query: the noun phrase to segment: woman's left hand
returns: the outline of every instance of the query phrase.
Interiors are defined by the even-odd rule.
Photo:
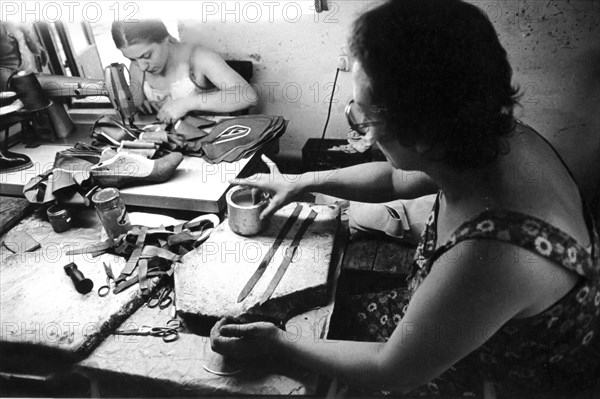
[[[174,123],[185,116],[190,110],[188,109],[189,101],[184,98],[180,98],[167,101],[160,109],[157,114],[157,119],[163,122],[168,123]]]
[[[275,343],[282,331],[273,324],[266,322],[259,322],[247,324],[234,324],[230,320],[223,318],[212,328],[210,335],[212,349],[216,352],[228,357],[243,359],[254,358],[274,353],[274,347]]]

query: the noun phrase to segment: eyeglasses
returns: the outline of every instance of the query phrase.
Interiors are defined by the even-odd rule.
[[[369,127],[385,123],[383,120],[364,121],[365,117],[364,112],[361,110],[359,105],[354,102],[352,99],[348,104],[345,109],[345,113],[349,126],[350,124],[351,129],[361,135],[365,135],[369,132]],[[370,108],[370,113],[377,113],[377,114],[386,112],[386,109],[383,107],[374,106]]]

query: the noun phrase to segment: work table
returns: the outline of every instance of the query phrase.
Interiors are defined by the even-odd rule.
[[[66,374],[74,372],[82,373],[90,379],[97,394],[112,396],[124,396],[129,389],[139,395],[161,392],[165,395],[240,394],[314,394],[317,388],[318,377],[315,373],[292,364],[282,364],[279,360],[265,359],[240,366],[241,372],[233,376],[221,376],[209,373],[204,367],[221,357],[210,350],[210,341],[208,337],[187,333],[185,328],[176,342],[166,343],[157,337],[121,336],[105,331],[100,331],[101,343],[93,343],[94,348],[84,359],[71,362],[67,359],[58,360],[42,350],[37,354],[35,345],[25,349],[3,342],[0,372],[9,374],[13,372],[45,378],[61,370]],[[43,257],[40,267],[53,268],[38,273],[50,273],[45,280],[55,279],[48,287],[39,286],[39,297],[28,303],[41,301],[53,303],[55,295],[70,295],[74,298],[69,309],[70,321],[80,320],[82,326],[97,316],[81,313],[79,309],[84,309],[83,302],[78,306],[78,295],[71,286],[71,281],[64,274],[54,252],[61,251],[60,247],[74,240],[94,240],[100,238],[100,226],[92,209],[87,209],[79,216],[78,227],[61,234],[54,233],[39,211],[22,219],[13,229],[26,231],[34,237],[42,246],[37,255]],[[296,332],[299,327],[304,332],[321,337],[325,336],[333,306],[333,296],[329,304],[294,317],[287,322]],[[173,315],[175,309],[171,307],[161,310],[143,305],[120,323],[124,327],[145,325],[156,326],[164,325]],[[27,266],[30,270],[7,266],[6,257],[13,255],[2,246],[2,265],[0,269],[1,282],[12,281],[24,287],[36,283],[32,280],[19,282],[19,275],[31,273],[31,263]],[[108,299],[97,296],[96,289],[104,283],[102,267],[92,271],[82,268],[87,276],[94,281],[94,290],[85,296],[86,308],[89,313],[89,305],[103,307]],[[20,322],[10,324],[12,318],[10,310],[11,302],[4,300],[0,303],[2,309],[4,334],[10,329],[28,328]],[[46,334],[51,330],[44,327],[52,324],[52,319],[33,311],[37,318],[46,320],[46,325],[38,329],[40,339],[51,339]],[[28,300],[26,296],[20,298],[19,306],[27,312]],[[131,295],[135,294],[132,287],[122,295]],[[10,290],[27,291],[14,286]],[[103,326],[94,324],[94,328],[102,330]],[[117,296],[111,294],[110,300],[115,301]],[[54,322],[59,329],[66,326]],[[132,379],[136,381],[135,388],[131,384]],[[6,197],[0,197],[5,204]],[[34,251],[29,256],[36,256]]]

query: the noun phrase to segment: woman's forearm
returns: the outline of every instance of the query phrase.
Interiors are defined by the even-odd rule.
[[[396,377],[399,373],[395,370],[391,370],[381,362],[381,353],[384,349],[385,343],[319,340],[304,336],[299,338],[293,334],[282,331],[275,339],[274,347],[277,354],[289,359],[321,374],[338,377],[352,385],[381,390],[391,389],[398,390],[408,390],[414,387],[406,385]]]
[[[333,376],[337,376],[360,385],[371,385],[373,377],[378,372],[378,353],[383,343],[360,343],[348,341],[336,341],[316,340],[311,337],[299,337],[295,334],[282,331],[275,339],[276,353],[294,361],[319,373]]]
[[[436,192],[436,187],[424,173],[408,172],[394,169],[386,162],[372,162],[335,170],[316,172],[307,172],[297,177],[300,192],[315,192],[355,201],[378,203],[392,201],[398,199],[410,199]]]

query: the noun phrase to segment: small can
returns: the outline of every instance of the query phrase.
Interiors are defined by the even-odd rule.
[[[54,231],[58,233],[61,233],[68,230],[72,227],[72,219],[69,211],[65,208],[59,205],[53,205],[48,208],[46,212],[50,223]]]
[[[117,238],[122,234],[126,234],[131,227],[127,211],[118,189],[114,188],[105,188],[94,194],[92,198],[96,210],[102,224],[108,236],[113,239]]]
[[[252,189],[244,186],[237,186],[229,190],[226,196],[226,200],[228,209],[228,223],[232,231],[238,235],[247,236],[252,236],[260,233],[266,226],[266,221],[260,219],[260,214],[269,205],[269,198],[263,193],[259,193],[256,203],[252,195]]]

